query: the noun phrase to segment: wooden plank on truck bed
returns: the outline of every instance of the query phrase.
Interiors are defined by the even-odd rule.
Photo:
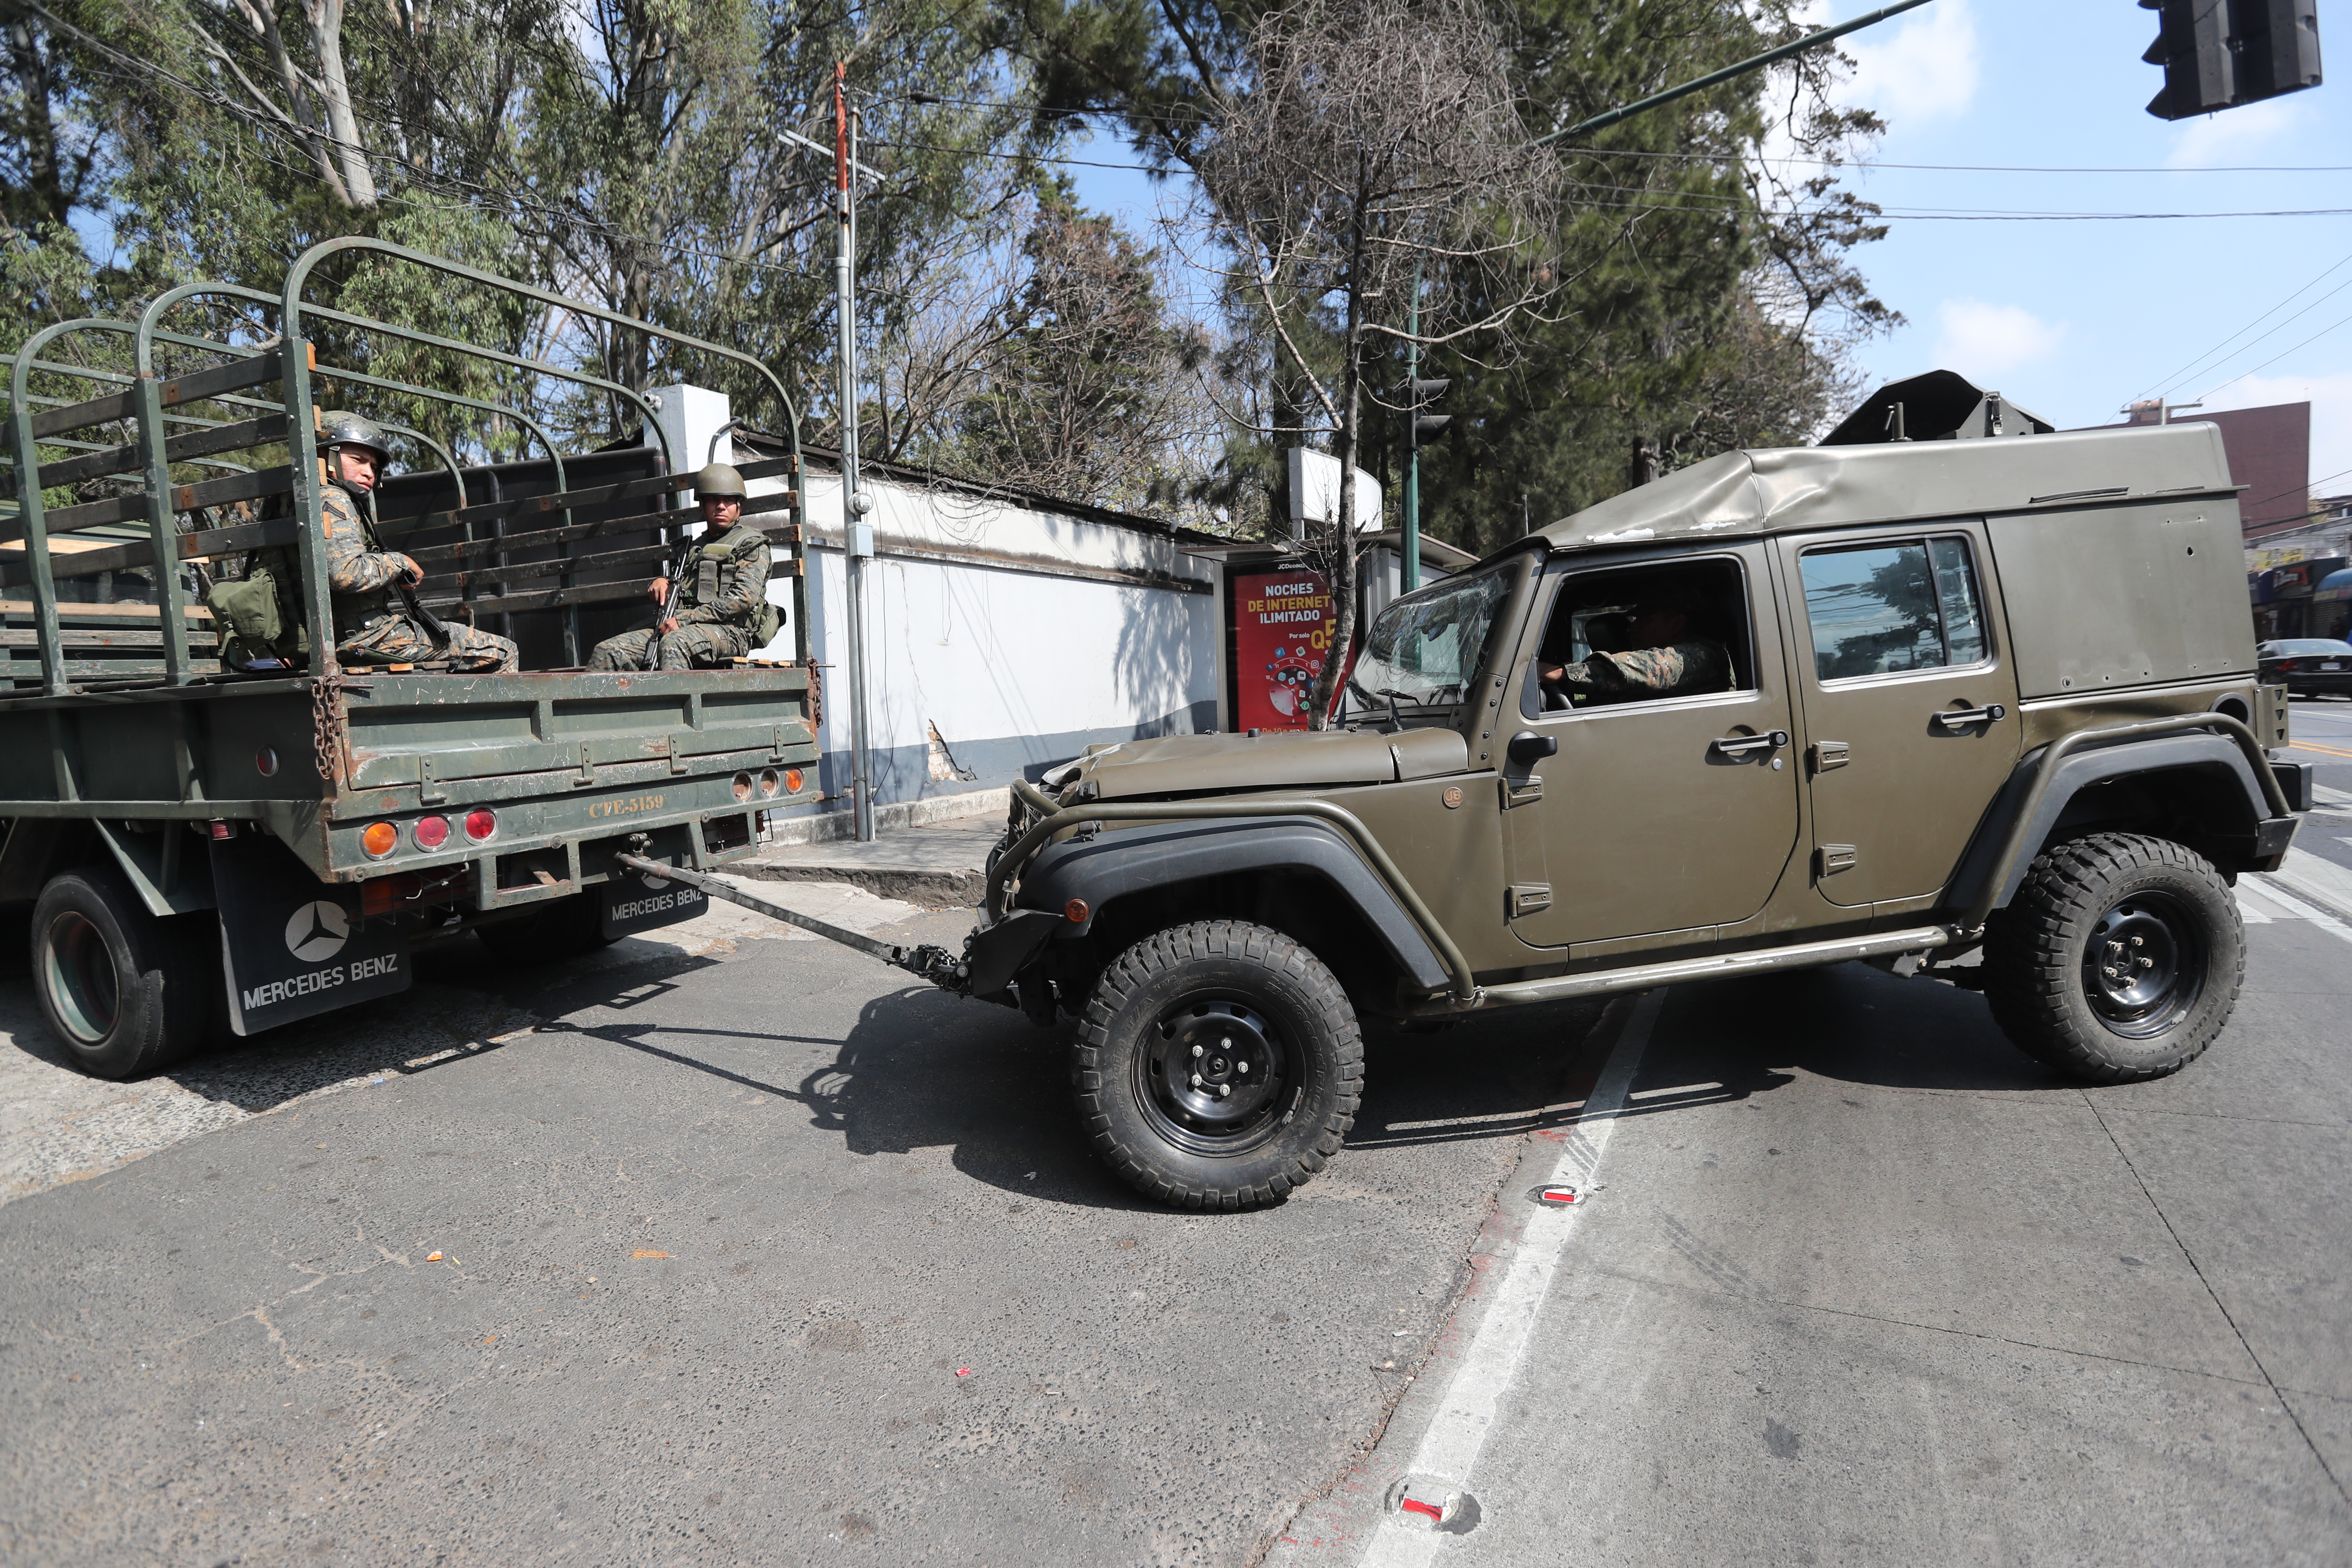
[[[694,519],[695,514],[676,510],[457,542],[418,547],[405,552],[421,564],[507,552],[622,532],[640,531]],[[774,496],[751,498],[744,509],[745,517],[787,510],[797,503],[797,491],[785,491]],[[789,531],[792,525],[780,523],[761,527],[763,532]],[[402,531],[422,531],[421,528]]]
[[[239,552],[266,546],[296,542],[300,529],[291,518],[277,518],[176,536],[178,560],[184,561]],[[80,577],[153,564],[153,548],[151,541],[140,541],[106,549],[88,551],[51,562],[52,575],[58,578]],[[7,574],[12,584],[21,580],[22,566],[10,565]]]
[[[163,405],[170,407],[282,379],[282,354],[275,351],[163,381],[161,388]],[[140,395],[135,389],[43,411],[32,416],[33,434],[37,438],[135,416]],[[315,347],[305,345],[310,364],[315,369]]]
[[[291,468],[284,466],[172,488],[168,500],[172,510],[178,512],[232,501],[260,499],[291,490]],[[50,534],[63,534],[111,523],[143,521],[149,498],[142,493],[53,510],[45,515],[45,527]],[[0,526],[0,542],[21,539],[22,528],[13,521]]]
[[[285,414],[274,414],[170,437],[166,443],[166,460],[174,463],[284,439],[289,426]],[[142,465],[143,458],[139,444],[131,443],[42,466],[39,482],[46,488],[135,469]]]
[[[404,524],[397,532],[568,510],[692,489],[693,473],[661,476],[515,500],[479,503],[458,510],[412,512],[379,517],[380,531],[393,532],[392,524]],[[786,458],[737,466],[747,481],[791,472],[793,460]],[[691,508],[679,508],[651,515],[667,518]]]

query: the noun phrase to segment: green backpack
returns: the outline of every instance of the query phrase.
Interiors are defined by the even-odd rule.
[[[215,579],[205,594],[205,603],[214,616],[224,668],[241,672],[257,662],[275,661],[288,668],[307,662],[310,647],[295,596],[299,570],[293,551],[285,545],[248,552],[241,577]]]

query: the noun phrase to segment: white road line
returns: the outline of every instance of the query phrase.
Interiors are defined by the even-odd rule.
[[[2259,890],[2263,899],[2278,906],[2289,915],[2305,920],[2344,941],[2352,943],[2352,929],[2338,921],[2321,910],[2290,896],[2265,881]]]
[[[1409,1474],[1443,1479],[1449,1489],[1466,1489],[1483,1445],[1496,1420],[1498,1403],[1517,1374],[1556,1268],[1587,1205],[1580,1203],[1563,1208],[1540,1208],[1529,1216],[1477,1330],[1439,1400],[1437,1411],[1415,1450]],[[1563,1147],[1551,1178],[1589,1194],[1665,994],[1654,990],[1638,1001]],[[1366,1568],[1416,1568],[1430,1562],[1444,1540],[1435,1531],[1392,1512],[1383,1518],[1361,1560]]]

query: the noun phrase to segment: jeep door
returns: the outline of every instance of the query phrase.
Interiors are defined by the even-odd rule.
[[[1790,644],[1798,651],[1815,885],[1831,904],[1851,909],[1892,902],[1925,903],[1946,885],[1984,813],[2015,767],[2022,732],[2015,673],[1996,629],[2004,626],[1985,564],[1990,559],[1980,519],[1785,538],[1779,544],[1790,609]]]
[[[1555,566],[1520,658],[1518,731],[1558,743],[1555,754],[1524,761],[1501,753],[1505,852],[1511,874],[1506,913],[1520,942],[1541,948],[1591,944],[1661,947],[1712,942],[1717,928],[1747,920],[1763,909],[1794,851],[1798,830],[1797,770],[1790,763],[1791,716],[1779,616],[1774,610],[1764,545],[1758,544],[1580,568]],[[1683,606],[1687,648],[1719,647],[1697,662],[1713,668],[1677,689],[1596,691],[1546,680],[1544,671],[1589,665],[1596,652],[1655,658],[1625,644],[1633,624],[1661,603]]]

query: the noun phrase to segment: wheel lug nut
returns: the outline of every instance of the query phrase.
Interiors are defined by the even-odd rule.
[[[2144,945],[2144,937],[2135,935],[2130,939],[2130,942],[2133,947],[2138,947]]]
[[[1220,1099],[1229,1097],[1232,1091],[1230,1085],[1218,1085],[1218,1092]]]
[[[1196,1089],[1203,1086],[1203,1079],[1197,1072],[1191,1076],[1191,1085]]]
[[[2152,959],[2146,957],[2142,957],[2137,960],[2137,966],[2143,969],[2152,968]]]
[[[1220,1047],[1223,1049],[1231,1049],[1233,1046],[1232,1040],[1228,1037],[1221,1038]]]
[[[1197,1058],[1204,1053],[1204,1047],[1196,1042],[1192,1047],[1192,1055]]]
[[[1245,1058],[1236,1064],[1237,1071],[1244,1073],[1250,1070],[1250,1064]]]

